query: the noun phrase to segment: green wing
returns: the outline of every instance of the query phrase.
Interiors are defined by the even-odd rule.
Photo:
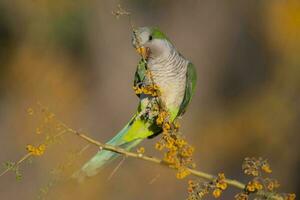
[[[140,99],[140,100],[137,112],[128,125],[128,130],[126,130],[126,133],[123,138],[126,142],[144,138],[151,137],[154,135],[156,135],[161,132],[161,128],[156,125],[153,121],[149,121],[145,119],[138,117],[140,114],[145,112],[149,103],[150,100],[151,102],[151,98],[146,95],[137,94],[137,95]],[[146,78],[147,66],[146,62],[142,59],[138,63],[134,78],[134,86],[136,87],[140,87],[145,84]]]
[[[187,107],[191,100],[193,96],[194,95],[197,78],[197,76],[196,71],[194,66],[190,61],[187,68],[186,79],[186,85],[185,94],[182,103],[181,103],[179,111],[177,116],[182,116],[185,112]]]
[[[144,81],[146,74],[147,69],[146,64],[146,62],[142,59],[141,59],[138,64],[137,67],[135,74],[134,81],[134,86],[137,87],[138,87],[144,83]],[[139,96],[141,95],[137,94],[138,97],[141,97]]]

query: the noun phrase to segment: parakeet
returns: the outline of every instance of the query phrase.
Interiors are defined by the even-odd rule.
[[[147,138],[151,138],[162,132],[162,128],[155,123],[155,118],[157,117],[157,113],[154,108],[158,102],[169,114],[170,121],[174,120],[185,113],[187,107],[191,100],[194,93],[197,78],[195,69],[193,64],[179,53],[166,35],[157,28],[151,27],[140,27],[134,29],[132,35],[132,43],[136,50],[141,54],[142,58],[137,67],[134,79],[134,87],[138,88],[149,85],[152,81],[154,85],[158,86],[160,94],[157,98],[152,95],[142,93],[138,93],[139,103],[137,111],[125,127],[114,137],[106,144],[117,146],[129,150],[136,146],[142,141]],[[116,153],[104,150],[101,150],[94,155],[74,176],[80,179],[97,174],[102,167],[117,157]],[[150,72],[152,80],[149,80],[148,72]]]

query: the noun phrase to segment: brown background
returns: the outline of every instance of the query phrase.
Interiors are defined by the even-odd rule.
[[[178,50],[195,64],[198,74],[198,81],[196,94],[182,122],[182,130],[187,138],[196,149],[195,158],[199,169],[213,173],[224,171],[226,175],[246,181],[247,177],[241,174],[242,159],[248,156],[262,156],[269,159],[274,172],[272,176],[277,178],[282,185],[281,190],[288,192],[299,192],[300,178],[299,174],[300,160],[299,152],[300,88],[300,4],[298,0],[248,1],[187,0],[183,1],[125,0],[120,3],[131,11],[136,25],[158,26],[166,33],[176,46]],[[127,122],[135,110],[138,100],[132,90],[133,75],[139,58],[131,44],[129,23],[126,18],[116,19],[111,13],[116,7],[119,1],[47,0],[0,0],[0,163],[10,160],[17,160],[24,154],[26,144],[37,144],[43,140],[45,133],[38,135],[34,133],[37,122],[25,113],[28,107],[35,108],[38,101],[52,110],[59,119],[76,129],[84,131],[100,141],[106,141]],[[46,197],[50,199],[66,200],[101,199],[186,199],[186,181],[176,180],[173,172],[152,164],[130,159],[127,159],[111,180],[106,180],[118,162],[105,169],[97,176],[81,184],[69,180],[55,185]],[[51,180],[50,170],[67,158],[67,152],[83,147],[85,143],[74,137],[66,137],[62,143],[52,146],[42,158],[34,159],[32,164],[22,166],[23,180],[17,183],[12,173],[0,177],[0,199],[35,199],[39,190]],[[157,139],[144,141],[146,153],[159,156],[153,145]],[[91,147],[82,157],[78,158],[77,167],[91,156],[97,149]],[[225,192],[222,199],[231,199],[236,190],[232,189]],[[154,183],[148,184],[154,177],[158,177]]]

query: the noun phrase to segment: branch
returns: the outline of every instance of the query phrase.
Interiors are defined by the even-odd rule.
[[[19,161],[18,161],[14,164],[12,165],[14,166],[8,167],[4,170],[4,171],[0,173],[0,177],[4,175],[14,167],[17,167],[22,163],[31,157],[33,155],[30,153],[25,154]]]
[[[102,143],[90,137],[71,128],[70,128],[64,124],[60,124],[66,128],[65,132],[63,133],[67,132],[72,133],[76,135],[89,143],[94,145],[98,147],[102,150],[105,150],[113,152],[124,155],[124,156],[139,159],[157,164],[167,167],[170,169],[177,170],[165,161],[154,157],[145,155],[141,153],[137,153],[125,150],[125,149],[107,144]],[[214,181],[215,180],[217,176],[202,171],[189,168],[188,167],[189,172],[193,175],[200,178],[210,181]],[[259,196],[267,198],[270,200],[284,200],[282,197],[270,192],[259,190],[254,192],[252,192]],[[245,191],[247,185],[237,180],[227,178],[223,181],[227,183],[227,184],[239,189]],[[31,157],[36,155],[30,153],[26,153],[20,160],[15,163],[13,167],[17,167],[23,163],[26,160]],[[0,172],[0,177],[7,173],[10,169],[11,168],[6,168],[1,174]],[[62,134],[58,134],[55,136],[59,136]]]
[[[174,169],[176,168],[170,166],[168,163],[163,160],[153,157],[138,153],[131,152],[118,147],[107,144],[104,144],[98,141],[93,139],[82,133],[76,131],[72,129],[73,130],[68,130],[70,131],[86,141],[94,145],[98,146],[101,150],[105,150],[114,152],[125,156],[139,159],[162,165],[167,167],[170,169]],[[205,179],[211,181],[215,180],[216,176],[202,171],[189,168],[188,169],[191,174],[197,177]],[[229,185],[242,190],[245,190],[246,186],[247,185],[237,180],[233,179],[226,178],[224,181]],[[283,200],[283,198],[274,194],[270,192],[264,191],[257,191],[256,194],[263,197],[267,197],[270,200]]]

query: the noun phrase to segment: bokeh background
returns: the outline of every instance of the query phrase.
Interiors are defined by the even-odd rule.
[[[138,101],[132,89],[133,74],[139,58],[131,44],[129,18],[123,17],[118,20],[112,14],[119,3],[132,12],[134,23],[140,26],[158,26],[168,35],[181,53],[195,64],[198,74],[198,81],[196,94],[181,124],[188,141],[196,148],[195,159],[199,169],[213,173],[224,171],[227,176],[247,181],[241,172],[241,163],[246,156],[262,156],[269,159],[274,172],[272,176],[278,179],[282,186],[281,191],[299,193],[300,183],[299,129],[300,123],[300,0],[247,1],[187,0],[183,1],[127,0],[120,1],[100,0],[26,0],[0,0],[0,163],[10,160],[18,160],[25,152],[26,143],[37,144],[44,140],[45,134],[35,135],[36,120],[26,114],[27,107],[35,107],[37,101],[48,107],[61,120],[76,129],[84,131],[100,141],[106,141],[124,125],[135,111]],[[108,178],[118,161],[102,171],[99,175],[81,184],[71,180],[58,183],[46,194],[47,199],[69,200],[124,199],[185,199],[187,195],[186,182],[176,179],[173,171],[141,161],[127,159],[109,181]],[[53,146],[40,158],[34,159],[32,164],[22,165],[23,180],[17,183],[12,172],[0,178],[0,199],[34,199],[51,178],[50,170],[66,159],[66,152],[82,147],[86,143],[75,137],[67,137],[59,144]],[[157,138],[143,142],[147,154],[160,156],[153,146]],[[77,167],[90,157],[97,149],[92,147],[78,160]],[[237,190],[233,189],[225,192],[222,199],[232,199]]]

